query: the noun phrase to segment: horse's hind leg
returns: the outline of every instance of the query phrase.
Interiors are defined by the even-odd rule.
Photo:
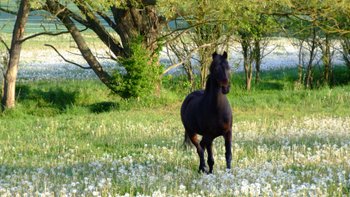
[[[230,132],[225,133],[224,137],[225,141],[225,145],[226,153],[225,153],[227,169],[231,169],[232,152],[231,150],[232,144],[232,130],[228,131]]]
[[[190,138],[192,143],[193,143],[197,150],[197,152],[199,156],[200,159],[199,172],[206,172],[205,168],[204,151],[205,151],[204,147],[201,146],[198,139],[198,135],[196,134],[192,134],[194,135],[189,135]]]
[[[203,137],[202,141],[201,142],[202,147],[206,147],[208,155],[208,159],[207,161],[209,168],[209,173],[213,173],[214,159],[213,155],[212,148],[213,139],[208,137]]]

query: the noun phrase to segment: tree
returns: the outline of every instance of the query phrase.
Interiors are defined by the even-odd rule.
[[[169,44],[170,47],[174,50],[177,57],[181,64],[176,63],[169,67],[172,69],[179,65],[183,65],[187,74],[191,84],[193,84],[193,68],[197,68],[193,65],[193,61],[189,61],[189,59],[195,60],[199,65],[200,88],[205,89],[206,78],[209,73],[209,68],[211,61],[211,54],[216,51],[220,51],[224,48],[228,48],[230,36],[232,35],[231,26],[227,24],[231,19],[231,12],[228,12],[230,5],[230,1],[219,1],[219,2],[204,0],[206,1],[192,1],[194,0],[178,1],[172,0],[170,1],[160,1],[159,6],[163,8],[161,12],[170,19],[182,21],[185,25],[181,24],[180,28],[175,28],[175,33],[171,33],[173,38]],[[196,53],[195,57],[192,56]]]
[[[347,4],[342,5],[344,6],[339,5],[337,10],[335,18],[338,23],[338,27],[343,31],[340,31],[336,32],[337,36],[338,34],[340,38],[340,42],[342,47],[341,51],[343,58],[344,61],[350,72],[350,32],[347,32],[343,30],[347,30],[350,26],[350,10],[349,12],[350,6]]]
[[[78,28],[82,26],[93,31],[98,37],[111,51],[110,58],[116,61],[116,64],[131,68],[136,67],[120,64],[123,63],[138,63],[126,60],[129,58],[134,59],[134,52],[132,46],[139,43],[143,50],[147,50],[147,56],[143,57],[148,63],[144,70],[151,69],[157,72],[142,72],[148,74],[150,78],[159,78],[161,67],[155,60],[158,60],[158,51],[162,47],[158,45],[158,36],[162,27],[163,19],[157,14],[156,5],[156,0],[139,0],[107,1],[99,2],[93,1],[71,0],[62,1],[56,0],[37,0],[32,2],[35,6],[35,10],[46,10],[53,17],[58,19],[67,28],[68,32],[43,32],[27,37],[32,38],[41,35],[57,35],[63,33],[70,33],[78,48],[91,69],[95,72],[99,79],[110,89],[114,92],[123,96],[128,95],[132,97],[138,97],[138,95],[126,94],[121,93],[121,89],[128,91],[124,88],[128,87],[131,92],[133,87],[126,85],[130,79],[126,77],[116,78],[105,70],[93,53],[84,38],[82,31]],[[159,80],[155,80],[154,87],[147,90],[151,93],[159,86]],[[132,80],[148,81],[142,76]],[[60,53],[59,55],[66,61],[82,67],[74,62],[66,60]],[[104,26],[103,21],[107,22],[109,29]],[[3,11],[15,13],[12,11],[0,8]],[[46,45],[54,48],[58,54],[60,52],[51,45]],[[25,37],[22,42],[27,39]]]
[[[345,36],[341,38],[342,52],[343,59],[345,63],[349,70],[350,72],[350,38]]]
[[[142,69],[153,69],[150,67],[156,67],[160,68],[159,64],[154,65],[154,60],[158,58],[157,51],[159,47],[157,40],[159,32],[161,29],[161,17],[158,16],[155,8],[156,0],[131,1],[127,0],[122,2],[106,2],[103,4],[97,4],[93,1],[88,1],[76,0],[71,2],[78,8],[79,12],[74,12],[71,7],[66,6],[55,0],[46,0],[46,4],[44,8],[59,19],[68,30],[76,43],[82,55],[101,81],[110,89],[123,97],[137,97],[140,95],[132,94],[134,87],[130,86],[130,78],[126,77],[120,77],[115,78],[105,71],[97,59],[92,53],[84,38],[79,31],[74,21],[79,23],[87,28],[91,29],[111,51],[113,58],[119,63],[139,63],[132,60],[127,61],[128,57],[135,60],[133,46],[138,43],[144,50],[148,51],[145,60],[149,64]],[[114,32],[109,32],[103,25],[101,20],[105,20]],[[149,78],[154,78],[159,75],[159,72],[141,72],[144,74],[153,75]],[[137,80],[141,83],[146,81],[147,76],[141,76],[131,80]],[[129,73],[130,68],[137,68],[129,65],[126,69]],[[120,41],[114,36],[115,32],[119,36]],[[112,17],[108,16],[108,10],[112,15]],[[142,86],[140,87],[149,87],[148,85]],[[135,76],[133,75],[125,75],[128,76]],[[127,65],[120,65],[127,67]]]
[[[319,38],[318,44],[320,49],[321,49],[322,56],[321,59],[323,64],[324,70],[323,74],[324,82],[325,84],[330,85],[333,80],[333,70],[332,59],[334,54],[334,50],[332,50],[332,46],[334,45],[332,41],[332,35],[331,35],[328,33],[324,33],[323,37]]]
[[[254,57],[253,53],[254,49],[252,47],[252,36],[249,35],[242,31],[238,33],[239,37],[239,38],[238,42],[241,44],[243,57],[243,65],[245,73],[245,86],[248,91],[251,89],[251,82],[253,75],[253,68],[252,63],[253,65]]]
[[[3,110],[15,107],[15,93],[16,81],[21,50],[22,45],[22,41],[21,41],[24,36],[24,32],[30,9],[30,5],[29,0],[21,0],[18,11],[16,20],[13,31],[11,45],[9,49],[9,58],[6,69],[6,72],[4,76],[2,97],[1,104]]]
[[[261,10],[266,10],[268,6],[265,4],[263,4],[259,1],[241,1],[237,3],[234,9],[237,9],[236,14],[236,21],[235,28],[237,29],[236,34],[236,41],[240,43],[241,47],[241,51],[243,56],[243,63],[245,74],[245,85],[248,92],[251,88],[251,83],[253,76],[254,66],[255,68],[255,82],[259,84],[260,78],[261,63],[264,56],[264,52],[268,44],[268,36],[270,36],[277,30],[277,25],[274,19],[269,15],[261,12]]]
[[[286,30],[291,34],[291,36],[299,40],[297,44],[299,48],[299,79],[299,83],[302,83],[303,70],[302,65],[305,57],[308,57],[305,70],[306,71],[303,83],[306,88],[313,88],[313,71],[317,53],[321,52],[321,61],[324,69],[323,76],[323,82],[330,85],[333,78],[333,71],[332,61],[334,50],[332,52],[332,46],[335,44],[332,41],[337,34],[346,32],[346,25],[344,26],[341,18],[347,15],[343,12],[340,17],[337,10],[342,3],[341,1],[336,2],[325,0],[327,1],[319,1],[313,0],[311,1],[289,1],[289,5],[284,7],[284,11],[278,12],[284,17],[288,16],[285,25],[289,25]]]
[[[178,38],[171,41],[166,44],[167,54],[168,57],[172,65],[166,69],[164,74],[173,68],[181,65],[185,72],[187,77],[187,79],[190,85],[190,92],[194,91],[196,88],[195,79],[194,66],[191,61],[192,57],[192,53],[195,49],[193,43],[187,42],[186,43],[186,38],[189,35],[180,33],[180,34],[174,35],[179,37]]]

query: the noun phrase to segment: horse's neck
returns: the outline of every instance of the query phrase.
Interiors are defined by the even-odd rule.
[[[206,84],[206,86],[204,95],[204,99],[208,100],[210,102],[215,104],[216,105],[211,105],[217,107],[222,104],[224,103],[222,102],[226,100],[226,95],[224,95],[221,91],[220,87],[218,87],[217,83],[209,74]]]

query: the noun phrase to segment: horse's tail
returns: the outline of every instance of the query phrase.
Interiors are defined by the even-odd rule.
[[[183,145],[185,149],[187,149],[191,148],[191,141],[189,136],[187,132],[185,130]]]

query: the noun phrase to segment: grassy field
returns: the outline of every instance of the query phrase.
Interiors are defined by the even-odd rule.
[[[0,125],[0,196],[43,196],[169,196],[294,196],[317,196],[324,195],[335,196],[350,195],[350,85],[343,81],[333,88],[323,87],[313,90],[295,89],[293,83],[295,71],[291,69],[265,72],[261,84],[248,93],[243,88],[242,76],[238,74],[233,75],[232,89],[229,98],[234,111],[233,168],[227,172],[225,165],[223,139],[217,138],[214,145],[215,162],[214,174],[209,175],[196,173],[199,161],[195,149],[186,150],[182,147],[183,131],[179,115],[179,109],[186,92],[186,84],[179,79],[169,77],[163,82],[164,87],[160,98],[152,97],[141,100],[121,100],[118,96],[112,95],[99,81],[87,80],[21,82],[18,86],[17,108],[1,114]]]
[[[197,174],[199,161],[195,149],[186,149],[182,146],[184,130],[180,120],[180,105],[187,93],[188,85],[181,77],[165,76],[160,97],[151,96],[141,99],[124,100],[113,94],[98,80],[18,80],[16,109],[0,112],[0,196],[350,196],[350,71],[344,67],[337,66],[334,72],[335,78],[333,87],[323,86],[319,79],[322,71],[315,69],[315,89],[309,91],[295,85],[297,75],[295,69],[284,69],[263,71],[261,84],[253,86],[252,92],[245,92],[242,73],[233,74],[231,91],[228,96],[233,110],[234,119],[233,130],[233,158],[231,171],[225,169],[224,143],[222,137],[214,141],[214,155],[215,159],[214,174]],[[68,34],[55,37],[43,36],[25,42],[23,46],[24,51],[39,50],[49,50],[44,44],[49,43],[64,51],[76,47]],[[85,38],[93,49],[103,49],[104,45],[91,33],[85,33]],[[1,35],[9,46],[12,28],[6,20],[3,20]],[[41,19],[29,21],[27,36],[43,30],[34,27]],[[14,6],[12,1],[0,0],[1,5]],[[5,47],[0,44],[0,54],[5,53]],[[49,27],[55,30],[53,22]],[[7,18],[1,15],[0,19]]]

